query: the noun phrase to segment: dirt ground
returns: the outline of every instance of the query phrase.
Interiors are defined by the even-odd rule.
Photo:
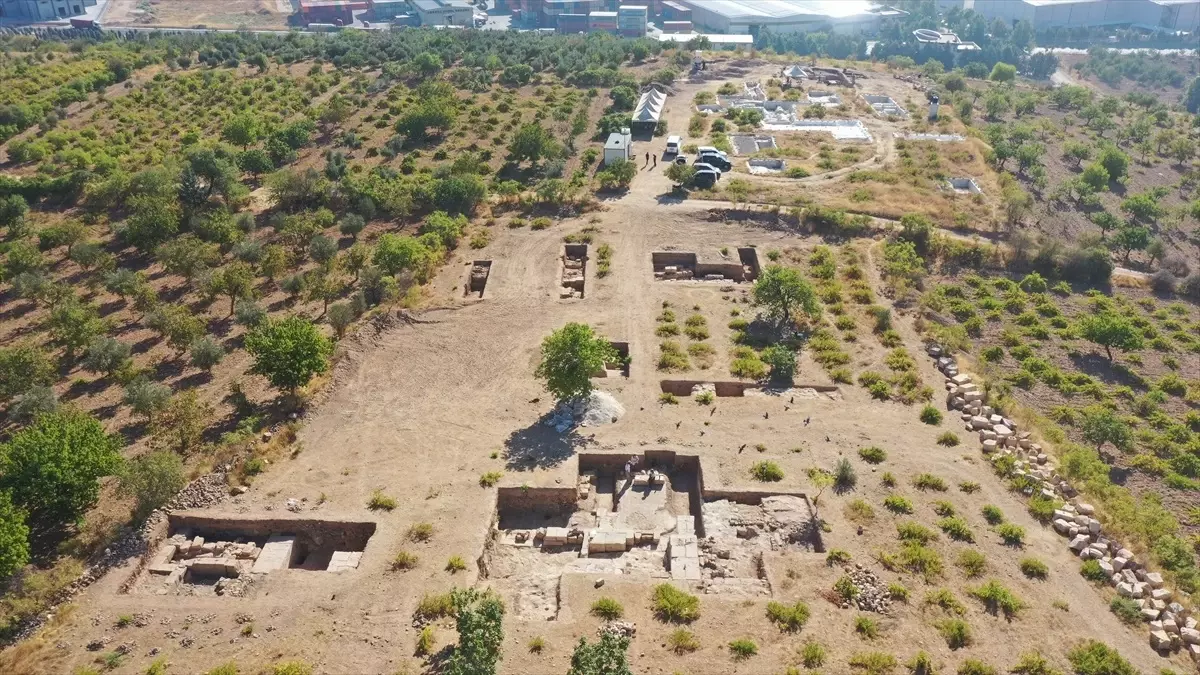
[[[1107,601],[1074,572],[1077,563],[1054,533],[1037,525],[972,450],[936,446],[937,435],[958,425],[927,426],[917,421],[917,407],[871,401],[863,389],[843,386],[840,399],[799,399],[791,405],[769,397],[719,398],[712,409],[684,399],[678,406],[660,406],[655,325],[663,301],[703,307],[711,325],[721,326],[726,312],[720,284],[654,281],[649,252],[670,244],[697,249],[748,244],[768,248],[810,248],[819,241],[788,232],[710,219],[707,205],[671,200],[662,168],[639,174],[630,193],[607,203],[605,211],[541,230],[495,228],[485,250],[460,250],[433,283],[433,309],[420,315],[425,322],[346,342],[329,397],[311,414],[300,436],[300,451],[258,478],[248,493],[210,510],[231,517],[374,521],[378,526],[356,570],[334,573],[291,570],[271,573],[245,598],[136,595],[119,592],[134,568],[116,569],[78,598],[74,614],[39,637],[42,672],[70,672],[97,659],[85,646],[103,635],[131,650],[115,673],[142,672],[154,658],[167,658],[173,672],[199,672],[233,659],[248,671],[279,660],[304,659],[322,673],[419,672],[412,613],[422,595],[478,582],[499,591],[508,604],[502,673],[564,673],[579,636],[593,637],[599,622],[586,608],[601,594],[619,599],[638,632],[629,652],[635,673],[778,673],[798,661],[797,648],[811,638],[829,649],[829,672],[847,672],[850,654],[871,650],[891,651],[903,662],[923,648],[950,672],[967,657],[1009,668],[1019,651],[1037,648],[1064,668],[1063,654],[1082,638],[1099,638],[1116,647],[1143,673],[1168,665],[1147,646],[1143,629],[1123,627],[1107,609]],[[692,626],[701,649],[682,657],[666,650],[665,638],[675,628],[652,619],[648,598],[655,579],[611,576],[601,590],[593,588],[596,575],[567,575],[559,587],[557,618],[526,617],[517,610],[522,578],[480,578],[476,562],[488,540],[496,493],[477,482],[484,471],[503,471],[502,486],[573,485],[577,450],[619,453],[662,448],[700,455],[708,488],[752,489],[749,466],[762,458],[776,461],[786,473],[779,490],[809,490],[804,470],[851,455],[860,475],[856,492],[821,497],[820,510],[831,526],[825,544],[845,550],[889,581],[900,580],[912,589],[913,601],[880,618],[882,634],[869,643],[853,635],[854,611],[837,609],[819,596],[842,574],[819,554],[793,548],[769,554],[765,562],[775,599],[807,601],[814,617],[800,634],[780,633],[763,615],[766,599],[701,595],[701,618]],[[935,544],[947,561],[945,584],[962,598],[976,635],[974,645],[952,653],[932,625],[937,617],[920,607],[926,584],[882,570],[871,557],[895,545],[894,518],[881,507],[885,495],[877,471],[890,471],[927,520],[933,499],[950,499],[972,525],[991,571],[1030,606],[1012,623],[987,614],[964,594],[968,583],[951,562],[965,545],[944,541]],[[539,423],[551,402],[532,375],[541,338],[567,321],[583,321],[632,346],[630,377],[598,380],[628,411],[617,423],[561,435]],[[590,224],[614,250],[611,275],[601,280],[588,268],[586,299],[558,299],[561,238]],[[1003,547],[978,516],[982,504],[993,503],[1030,533],[1023,552]],[[911,488],[911,478],[921,472],[982,484],[978,493],[923,494]],[[471,259],[494,260],[484,298],[462,298]],[[855,497],[871,502],[878,516],[859,536],[841,511]],[[1027,554],[1044,560],[1052,570],[1048,582],[1027,581],[1017,570],[1016,561]],[[734,662],[724,645],[738,636],[754,638],[761,650],[749,661]],[[889,457],[877,470],[857,460],[855,450],[870,444],[885,448]],[[419,555],[415,570],[391,572],[390,561],[401,546]],[[392,512],[369,512],[365,503],[375,489],[398,499]],[[430,542],[409,544],[404,533],[418,521],[434,525]],[[911,352],[921,349],[909,319],[896,320]],[[456,554],[469,562],[465,573],[444,572],[445,561]],[[146,614],[145,626],[115,627],[119,615]],[[440,624],[437,649],[454,640],[453,626]],[[941,382],[926,358],[919,358],[923,380]],[[721,354],[733,346],[716,330],[709,340]],[[287,499],[306,500],[299,516],[284,510]],[[525,645],[537,635],[548,645],[539,655]],[[796,380],[825,379],[806,364]],[[246,614],[252,617],[252,635],[240,634]],[[1069,612],[1050,606],[1055,599],[1069,602]]]
[[[102,17],[102,24],[114,26],[128,25],[141,26],[231,28],[286,29],[293,10],[291,0],[110,0],[109,6]]]

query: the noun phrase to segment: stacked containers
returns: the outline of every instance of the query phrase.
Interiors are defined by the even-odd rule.
[[[693,30],[693,23],[690,21],[664,21],[662,24],[662,31],[665,33],[691,33]]]
[[[594,11],[588,14],[590,31],[606,31],[615,33],[618,29],[618,14],[615,12],[601,11]]]
[[[589,27],[589,17],[585,14],[559,14],[557,17],[557,32],[565,34],[574,34],[588,31]]]
[[[618,7],[617,18],[617,27],[622,35],[628,37],[643,37],[646,33],[649,14],[647,5],[622,5]]]

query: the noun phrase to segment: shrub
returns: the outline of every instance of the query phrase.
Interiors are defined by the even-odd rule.
[[[747,638],[734,639],[729,644],[729,648],[732,655],[735,660],[741,660],[749,658],[757,654],[758,648],[755,642]]]
[[[913,483],[916,488],[923,491],[931,490],[943,492],[948,489],[944,480],[934,475],[926,473],[923,473],[914,478]]]
[[[1007,588],[995,580],[991,580],[981,586],[969,590],[968,593],[983,604],[986,610],[994,614],[1003,613],[1007,619],[1014,618],[1025,605]]]
[[[946,517],[955,516],[956,510],[950,502],[943,500],[934,501],[933,507],[936,514],[940,516]]]
[[[922,422],[929,425],[938,425],[942,422],[943,416],[940,410],[931,405],[927,405],[922,408],[919,418]]]
[[[677,405],[679,401],[678,402],[678,398],[675,394],[668,392],[664,392],[659,395],[658,401],[659,399],[660,404],[669,405]]]
[[[1022,546],[1025,535],[1025,529],[1013,523],[1005,523],[997,526],[996,531],[1006,545],[1017,547]]]
[[[433,532],[433,526],[428,523],[418,523],[410,526],[405,536],[412,542],[427,542],[432,538]]]
[[[390,511],[396,508],[398,502],[393,498],[384,494],[379,490],[375,490],[372,494],[367,503],[367,507],[372,510],[383,510]]]
[[[932,657],[923,650],[917,653],[910,661],[906,663],[906,667],[909,671],[911,675],[935,675],[937,671],[933,663]]]
[[[843,575],[834,584],[833,589],[837,596],[847,602],[851,601],[858,597],[861,593],[861,589],[857,586],[849,576]]]
[[[960,444],[960,439],[954,432],[946,431],[937,438],[937,444],[947,447],[953,447]]]
[[[415,650],[416,655],[421,656],[428,655],[433,650],[434,644],[434,629],[433,625],[429,624],[424,626],[419,634]]]
[[[966,608],[954,595],[950,590],[942,588],[935,591],[928,591],[923,602],[927,606],[935,606],[946,612],[961,615],[966,614]]]
[[[872,521],[875,517],[874,511],[870,504],[861,499],[856,499],[847,504],[844,513],[845,517],[851,522],[862,524]]]
[[[914,509],[912,502],[907,498],[897,495],[891,495],[884,499],[884,506],[890,511],[900,514],[909,514],[913,513]]]
[[[938,631],[946,641],[950,649],[959,649],[970,645],[972,641],[972,635],[969,625],[961,619],[955,618],[941,620],[937,624]]]
[[[1131,625],[1136,625],[1142,623],[1141,608],[1133,598],[1117,597],[1112,599],[1110,606],[1110,611],[1115,615],[1124,623]]]
[[[909,590],[903,585],[898,582],[891,582],[887,588],[887,596],[891,599],[907,603],[910,596]]]
[[[612,598],[606,596],[598,599],[591,605],[590,612],[596,616],[608,620],[613,620],[620,619],[624,613],[623,607],[619,602]]]
[[[699,598],[675,587],[668,583],[664,583],[656,586],[653,592],[653,608],[656,615],[661,621],[677,623],[688,623],[695,620],[699,617]]]
[[[991,666],[976,659],[968,659],[957,669],[957,675],[997,675],[996,669]]]
[[[1002,511],[996,505],[987,504],[982,507],[981,510],[983,516],[990,525],[997,525],[1004,522],[1004,517]]]
[[[881,485],[890,488],[894,487],[897,483],[895,476],[890,472],[884,472],[881,477]]]
[[[755,463],[751,469],[751,475],[757,480],[764,482],[777,482],[782,480],[784,476],[782,469],[775,463],[770,461],[761,461]]]
[[[849,552],[842,549],[831,549],[827,555],[826,560],[826,564],[830,566],[844,565],[850,562],[852,558],[851,554]]]
[[[1031,579],[1044,580],[1048,575],[1048,566],[1043,562],[1034,558],[1028,557],[1022,559],[1019,563],[1019,568],[1026,577]]]
[[[481,475],[479,479],[479,484],[481,487],[488,488],[495,486],[502,477],[502,473],[498,471],[490,471]]]
[[[866,675],[889,675],[899,664],[893,655],[882,652],[868,652],[866,653],[858,653],[851,656],[848,662],[853,669],[860,670]]]
[[[967,578],[977,578],[983,575],[987,570],[987,563],[984,555],[976,551],[968,549],[961,552],[957,561],[957,565],[962,569]]]
[[[534,636],[527,644],[527,648],[530,653],[540,654],[544,651],[546,644],[545,640],[540,636]]]
[[[1022,653],[1016,664],[1008,671],[1015,675],[1063,675],[1060,671],[1051,667],[1047,660],[1039,653],[1035,651]]]
[[[435,595],[426,594],[421,600],[414,611],[414,615],[418,620],[431,621],[452,615],[454,611],[454,605],[452,597],[450,593]]]
[[[392,570],[409,570],[415,568],[418,562],[418,556],[403,549],[398,551],[391,564]]]
[[[1080,571],[1081,576],[1090,581],[1096,583],[1108,583],[1109,579],[1109,575],[1105,573],[1097,560],[1090,559],[1085,561],[1081,564]]]
[[[467,569],[467,565],[462,557],[456,555],[449,558],[445,567],[445,570],[450,572],[453,574],[460,571],[464,571]]]
[[[962,481],[958,486],[960,491],[966,494],[972,494],[979,491],[981,487],[979,483],[971,481]]]
[[[694,633],[683,628],[679,628],[672,632],[668,637],[667,641],[671,650],[678,654],[690,653],[700,649],[700,644]]]
[[[1061,505],[1060,500],[1044,497],[1040,493],[1035,495],[1027,502],[1027,509],[1030,515],[1043,524],[1048,523],[1052,520],[1054,511],[1058,509]]]
[[[924,544],[938,539],[937,533],[918,523],[910,521],[897,524],[897,530],[898,538],[902,541],[909,541]]]
[[[861,448],[858,451],[859,456],[865,461],[871,464],[879,464],[886,460],[888,454],[883,449],[876,446]]]
[[[857,478],[855,470],[847,458],[842,457],[835,463],[834,472],[834,484],[837,489],[845,491],[854,488],[857,482]]]
[[[826,658],[826,650],[820,643],[814,642],[806,642],[800,650],[801,663],[807,668],[817,668],[825,664]]]
[[[872,618],[865,616],[859,616],[855,618],[854,627],[855,631],[862,639],[876,639],[879,635],[879,628],[877,622]]]
[[[984,360],[990,363],[1000,362],[1004,356],[1004,349],[1000,346],[992,346],[986,348],[981,351],[981,355]]]
[[[936,551],[914,541],[904,541],[896,554],[881,554],[878,559],[883,566],[890,570],[905,570],[911,573],[922,575],[928,583],[942,576],[944,567],[942,559]]]
[[[1088,640],[1067,653],[1067,658],[1077,675],[1137,675],[1138,671],[1131,665],[1114,649],[1100,642],[1093,640]]]
[[[766,610],[767,618],[779,627],[783,631],[794,632],[800,630],[807,622],[810,616],[810,610],[804,602],[798,600],[793,606],[773,601],[768,603]]]

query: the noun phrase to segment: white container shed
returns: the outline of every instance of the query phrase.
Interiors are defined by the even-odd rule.
[[[632,156],[632,140],[630,128],[624,128],[619,132],[614,132],[609,135],[604,147],[603,160],[605,165],[608,165],[615,161],[622,160],[630,160]]]

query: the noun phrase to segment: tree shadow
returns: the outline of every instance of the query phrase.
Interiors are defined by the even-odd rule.
[[[161,339],[157,336],[150,336],[131,344],[131,354],[142,354],[147,352],[157,344]]]
[[[673,190],[669,192],[661,193],[655,196],[656,203],[660,205],[675,205],[683,203],[687,197]]]
[[[117,432],[124,440],[126,444],[132,444],[147,434],[149,427],[149,422],[146,420],[138,420],[126,424],[120,427]]]
[[[1128,386],[1135,389],[1144,389],[1144,382],[1132,374],[1127,368],[1109,361],[1103,354],[1092,352],[1069,357],[1076,369],[1083,373],[1100,380],[1106,384]]]
[[[113,382],[106,377],[101,377],[90,381],[85,381],[81,379],[74,380],[65,392],[65,398],[75,399],[84,396],[90,396],[98,394],[108,388]]]
[[[1116,466],[1110,466],[1108,474],[1109,476],[1109,480],[1115,485],[1124,486],[1133,473],[1131,470]]]
[[[506,468],[517,471],[558,466],[591,442],[593,437],[580,435],[578,427],[574,427],[562,433],[557,432],[554,428],[544,423],[552,415],[548,413],[527,427],[512,432],[504,443]]]
[[[104,318],[120,310],[126,306],[125,301],[118,299],[114,299],[99,305],[98,313],[101,318]]]
[[[120,404],[114,403],[106,406],[102,406],[92,410],[92,414],[101,419],[110,419],[115,417],[120,408]]]
[[[210,383],[213,379],[212,372],[201,370],[197,372],[180,378],[175,384],[182,390],[190,389],[201,385]]]
[[[36,303],[30,302],[19,302],[13,297],[7,297],[10,295],[6,293],[2,303],[8,307],[0,312],[0,321],[18,320],[22,318],[37,307]]]

